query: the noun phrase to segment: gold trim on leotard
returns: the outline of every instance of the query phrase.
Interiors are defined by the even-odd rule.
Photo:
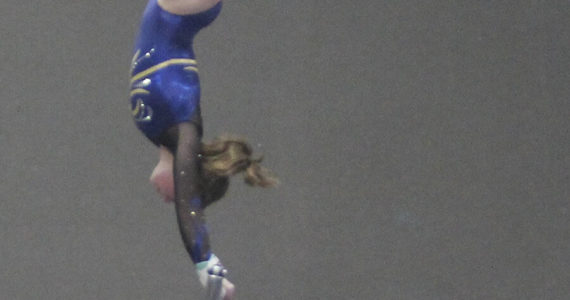
[[[132,96],[140,94],[145,95],[151,94],[150,93],[150,92],[144,89],[140,88],[136,89],[135,89],[130,92],[130,96],[132,97]]]
[[[186,66],[188,67],[184,67],[184,70],[188,71],[192,71],[198,73],[198,68],[194,66]]]
[[[152,119],[153,115],[153,111],[151,107],[150,106],[146,106],[142,100],[141,99],[137,99],[135,106],[132,110],[132,115],[136,122],[150,122]]]
[[[131,84],[159,70],[167,67],[173,65],[183,65],[187,64],[192,65],[196,65],[196,60],[192,59],[181,58],[177,58],[175,59],[171,59],[155,65],[154,66],[147,69],[134,75],[131,79]],[[188,66],[184,69],[191,67],[196,69],[194,70],[191,71],[197,71],[197,68],[194,66]]]

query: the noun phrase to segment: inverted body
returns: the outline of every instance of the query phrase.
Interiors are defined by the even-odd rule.
[[[202,131],[200,109],[200,85],[196,60],[192,46],[195,35],[217,17],[221,9],[221,0],[149,0],[142,19],[141,28],[135,43],[133,59],[131,63],[130,100],[132,115],[137,126],[150,140],[160,147],[160,160],[151,177],[151,182],[165,199],[174,203],[180,232],[185,247],[195,265],[200,282],[206,287],[209,270],[214,267],[223,268],[220,261],[211,251],[203,210],[210,204],[223,196],[229,184],[229,176],[244,171],[247,184],[266,187],[276,185],[276,180],[267,175],[259,165],[260,159],[253,159],[250,146],[243,140],[225,137],[206,144],[201,142]],[[234,286],[224,277],[220,295],[225,300],[233,299]]]

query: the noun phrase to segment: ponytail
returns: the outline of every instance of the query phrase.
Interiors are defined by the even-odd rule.
[[[266,188],[267,187],[274,187],[278,184],[278,180],[270,175],[268,170],[260,166],[262,160],[262,156],[261,158],[255,160],[251,160],[249,166],[245,172],[244,179],[247,184],[251,186],[257,186]]]
[[[220,179],[229,177],[238,173],[244,172],[244,180],[249,186],[269,187],[273,187],[278,184],[278,180],[271,175],[269,171],[260,165],[262,158],[252,159],[252,148],[245,140],[227,136],[223,136],[209,143],[203,143],[201,152],[202,160],[203,177],[208,181],[219,181]],[[206,191],[209,193],[214,191]]]

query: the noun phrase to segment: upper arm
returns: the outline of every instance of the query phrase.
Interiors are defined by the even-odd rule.
[[[158,5],[163,9],[171,13],[179,15],[185,15],[196,14],[208,10],[222,0],[158,0]]]

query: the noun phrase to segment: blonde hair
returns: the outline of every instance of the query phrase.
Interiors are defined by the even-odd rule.
[[[275,187],[280,182],[269,171],[261,166],[262,157],[256,158],[252,158],[252,147],[243,139],[226,135],[217,138],[208,143],[202,143],[201,155],[202,167],[203,187],[206,195],[210,195],[212,201],[216,201],[224,195],[229,183],[228,178],[238,173],[244,172],[244,180],[249,186],[270,187]]]

